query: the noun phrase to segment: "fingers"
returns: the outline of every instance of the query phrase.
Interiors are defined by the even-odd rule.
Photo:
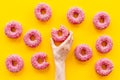
[[[71,46],[73,42],[73,34],[72,32],[71,38],[69,44]]]
[[[50,38],[51,42],[51,45],[53,49],[57,47],[56,46],[52,38]]]
[[[70,44],[72,44],[73,40],[73,32],[70,31],[70,38],[68,42]]]
[[[60,46],[64,46],[67,45],[71,46],[73,41],[73,33],[74,32],[70,31],[70,35],[68,37]]]
[[[73,32],[70,31],[70,36],[69,34],[68,38],[63,42],[67,44],[71,42],[73,38]]]

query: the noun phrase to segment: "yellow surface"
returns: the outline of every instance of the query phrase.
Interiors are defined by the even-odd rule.
[[[74,40],[72,48],[68,56],[67,55],[66,66],[66,79],[69,80],[116,80],[120,80],[120,40],[119,36],[120,32],[120,15],[119,6],[120,1],[118,0],[18,0],[1,0],[0,3],[0,80],[54,80],[55,72],[54,62],[51,48],[50,44],[51,30],[54,27],[59,28],[60,23],[61,24],[65,25],[68,29],[73,31],[74,33]],[[16,73],[12,73],[7,70],[5,64],[5,60],[7,56],[14,53],[19,55],[23,58],[24,62],[24,67],[21,72]],[[114,67],[113,71],[109,76],[103,77],[102,77],[97,74],[96,73],[94,68],[95,62],[101,58],[103,58],[106,57],[113,61]],[[22,35],[19,39],[15,39],[15,40],[7,38],[5,34],[4,35],[4,30],[5,24],[12,20],[13,20],[17,21],[21,23],[23,27],[23,31]],[[95,50],[95,45],[96,40],[100,35],[104,35],[102,34],[110,35],[113,40],[113,50],[106,54],[101,54]],[[92,48],[93,52],[93,56],[89,61],[85,62],[80,62],[76,60],[73,53],[74,49],[77,45],[82,43],[87,44]],[[52,10],[52,15],[51,19],[47,22],[41,22],[36,19],[34,15],[34,9],[36,5],[41,2],[44,2],[50,5],[50,6]],[[77,6],[83,9],[85,13],[85,19],[83,23],[78,25],[73,25],[68,22],[66,18],[66,14],[69,8],[73,7],[71,6]],[[110,26],[106,29],[101,31],[96,30],[93,25],[92,20],[93,20],[93,16],[99,11],[103,11],[107,12],[110,16],[111,20]],[[42,43],[36,48],[30,48],[25,45],[23,39],[24,35],[27,31],[32,29],[36,29],[40,31],[42,35]],[[37,52],[44,52],[48,55],[48,59],[47,60],[50,64],[49,68],[45,70],[41,71],[34,69],[31,65],[31,64],[30,60],[32,55],[36,53]]]

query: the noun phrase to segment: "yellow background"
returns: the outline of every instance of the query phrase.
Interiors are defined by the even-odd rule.
[[[120,13],[119,9],[120,1],[118,0],[1,0],[0,3],[0,80],[54,80],[55,75],[55,67],[51,48],[50,44],[51,30],[54,27],[59,28],[60,23],[61,24],[65,25],[68,29],[73,31],[74,33],[74,40],[71,51],[70,52],[67,57],[66,64],[66,80],[102,80],[120,80],[120,40],[119,36],[120,32]],[[24,67],[21,72],[16,73],[12,73],[7,70],[5,65],[5,61],[6,57],[11,54],[17,54],[21,56],[23,58],[24,62]],[[114,67],[114,68],[112,72],[109,76],[103,77],[99,76],[95,71],[94,66],[98,59],[106,57],[113,61]],[[23,32],[20,38],[16,39],[8,39],[4,33],[4,28],[7,22],[11,21],[12,19],[21,23],[23,28]],[[73,53],[74,49],[77,45],[82,44],[82,43],[87,44],[92,48],[93,52],[93,56],[89,61],[85,62],[80,62],[76,60]],[[34,15],[34,9],[36,5],[41,2],[44,2],[50,6],[52,10],[52,15],[51,19],[47,22],[41,22],[36,19]],[[74,7],[72,6],[77,6],[83,9],[85,13],[85,19],[83,23],[78,25],[73,25],[68,22],[66,16],[66,14],[69,8]],[[104,34],[111,36],[111,37],[113,41],[113,48],[109,53],[105,54],[101,54],[95,50],[95,43],[98,37]],[[32,29],[37,29],[42,35],[42,43],[36,48],[31,48],[27,47],[24,43],[23,38],[26,32]],[[45,69],[47,70],[40,71],[33,68],[30,61],[32,55],[36,53],[37,52],[45,52],[48,56],[47,60],[50,64],[49,68]],[[107,29],[100,31],[96,29],[93,25],[92,21],[95,14],[100,11],[104,11],[108,13],[111,19],[111,21],[110,25]]]

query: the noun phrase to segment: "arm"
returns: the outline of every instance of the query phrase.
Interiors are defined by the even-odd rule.
[[[70,32],[70,34],[66,40],[60,45],[59,46],[55,46],[55,45],[52,39],[51,38],[51,43],[54,57],[55,64],[56,70],[56,76],[55,80],[65,80],[65,63],[66,57],[68,53],[70,50],[73,40],[73,35],[72,34],[74,33]]]

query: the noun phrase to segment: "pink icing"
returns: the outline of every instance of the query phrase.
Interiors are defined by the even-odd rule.
[[[22,27],[21,24],[17,23],[19,22],[12,21],[8,23],[5,28],[5,35],[6,33],[7,37],[12,38],[17,38],[21,35],[22,31]],[[16,29],[14,30],[16,31],[12,31],[12,28]]]
[[[51,35],[52,35],[52,39],[57,42],[63,42],[65,39],[66,41],[66,39],[69,35],[69,31],[62,25],[61,25],[59,30],[53,29]],[[63,34],[59,36],[58,33],[60,30],[62,33]]]
[[[47,63],[46,60],[47,55],[44,53],[40,52],[32,56],[31,61],[33,67],[39,70],[41,70],[47,68],[49,65],[48,61]],[[39,63],[38,60],[39,59],[43,60],[42,61],[42,63]]]
[[[101,30],[107,28],[109,26],[110,22],[110,18],[108,14],[104,12],[100,12],[98,13],[94,16],[93,23],[94,24],[96,28]],[[100,22],[101,17],[104,21],[102,22]]]
[[[102,52],[100,53],[105,53],[109,52],[112,48],[113,44],[112,40],[109,36],[103,35],[105,36],[100,36],[96,42],[96,47],[97,51]],[[106,46],[104,46],[103,47],[102,42],[106,42]]]
[[[24,41],[26,45],[32,48],[36,47],[41,43],[42,39],[41,38],[41,34],[36,30],[31,30],[27,32],[24,37]],[[31,40],[30,36],[31,37],[34,36],[34,40]]]
[[[98,74],[102,76],[106,76],[111,73],[113,69],[113,65],[111,61],[109,59],[105,58],[102,58],[104,59],[100,59],[99,62],[98,60],[95,66],[95,69]],[[104,69],[103,70],[102,65],[106,65],[106,69]]]
[[[23,60],[22,59],[22,58],[17,55],[9,55],[11,56],[7,57],[6,61],[6,65],[7,69],[11,72],[18,72],[23,68],[24,64]],[[15,67],[12,62],[15,61],[16,63]]]
[[[51,8],[46,4],[45,3],[41,3],[40,5],[39,3],[35,9],[35,15],[38,20],[43,21],[47,21],[51,18],[52,14]],[[41,11],[44,10],[45,12],[43,15]]]
[[[73,7],[70,9],[69,10],[67,14],[67,18],[70,23],[77,24],[81,23],[84,19],[85,15],[84,17],[84,13],[83,10],[77,7]],[[75,14],[77,14],[77,17],[74,17]]]
[[[77,46],[74,51],[75,56],[78,60],[85,61],[89,60],[92,56],[92,51],[90,47],[85,44],[80,44],[82,45]],[[82,54],[82,50],[84,50],[84,55]]]

